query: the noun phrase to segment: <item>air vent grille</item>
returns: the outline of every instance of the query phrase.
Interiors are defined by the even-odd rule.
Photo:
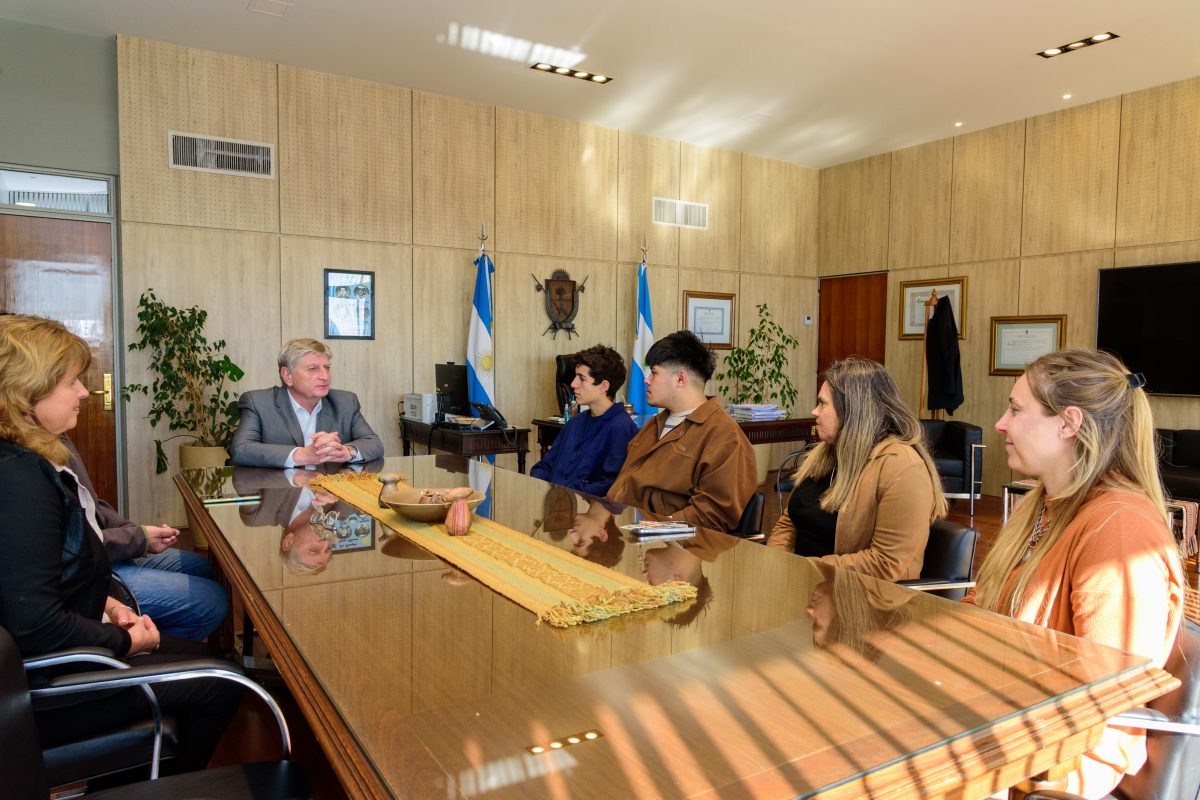
[[[169,150],[170,166],[174,168],[271,179],[274,178],[274,147],[269,144],[175,132],[169,132]]]
[[[691,202],[667,198],[653,197],[652,221],[656,224],[699,229],[707,229],[708,204]]]

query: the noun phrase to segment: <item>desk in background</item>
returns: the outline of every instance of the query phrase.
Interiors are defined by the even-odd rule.
[[[770,421],[738,422],[739,426],[752,444],[767,444],[791,442],[807,442],[812,440],[814,435],[815,420],[811,418],[796,418]],[[540,458],[544,458],[546,452],[553,443],[565,424],[557,419],[543,419],[532,419],[532,425],[537,429],[537,441],[540,451]]]
[[[511,453],[517,453],[519,471],[524,474],[526,467],[526,455],[529,449],[528,440],[530,429],[512,427],[502,430],[491,428],[484,430],[467,430],[437,426],[400,416],[398,421],[401,429],[403,455],[408,456],[412,453],[411,444],[415,443],[468,458]]]
[[[203,476],[191,471],[174,479],[350,797],[486,797],[490,798],[755,796],[765,798],[980,797],[1069,759],[1096,743],[1107,717],[1156,697],[1175,683],[1146,659],[847,571],[821,571],[809,560],[721,534],[664,547],[629,544],[604,549],[612,568],[634,577],[686,558],[709,585],[704,607],[673,606],[565,630],[537,624],[534,615],[377,524],[368,547],[332,552],[323,571],[298,573],[286,569],[277,548],[298,489],[238,486],[262,497],[260,505],[202,505]],[[505,469],[491,470],[494,521],[566,550],[574,545],[563,529],[546,531],[549,484]],[[416,487],[464,485],[469,463],[453,456],[389,457],[383,470],[406,473]],[[813,626],[812,615],[831,623],[838,607],[856,610],[838,638]],[[841,603],[806,612],[818,586]],[[568,743],[558,753],[548,742]]]

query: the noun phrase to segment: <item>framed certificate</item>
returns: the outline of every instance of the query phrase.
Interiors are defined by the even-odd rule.
[[[732,349],[734,333],[736,323],[734,294],[698,292],[684,290],[683,294],[684,308],[684,327],[695,334],[712,349]]]
[[[374,301],[375,297],[375,272],[325,269],[323,286],[325,339],[375,339]]]
[[[1066,315],[991,317],[991,336],[990,375],[1019,375],[1023,373],[1027,365],[1041,356],[1062,348],[1065,341]]]
[[[925,302],[930,299],[932,291],[936,290],[938,297],[949,296],[959,339],[965,339],[967,298],[967,279],[963,277],[908,281],[900,282],[900,320],[899,339],[920,339],[924,336],[925,326]]]

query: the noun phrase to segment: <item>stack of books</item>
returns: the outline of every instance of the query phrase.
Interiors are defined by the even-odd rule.
[[[733,404],[726,407],[728,411],[737,422],[765,421],[779,420],[786,418],[786,412],[776,404]]]

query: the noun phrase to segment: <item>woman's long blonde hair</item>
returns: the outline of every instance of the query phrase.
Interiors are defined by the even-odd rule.
[[[90,349],[82,339],[68,331],[61,323],[38,317],[11,314],[0,316],[0,439],[8,440],[38,453],[57,465],[65,465],[69,458],[68,450],[57,435],[48,431],[36,422],[33,406],[48,395],[69,372],[86,370],[91,361]]]
[[[1165,498],[1158,471],[1153,418],[1146,394],[1119,359],[1106,352],[1088,349],[1068,349],[1045,355],[1030,364],[1025,373],[1031,392],[1042,408],[1024,411],[1062,417],[1070,406],[1082,411],[1082,421],[1074,438],[1074,457],[1069,484],[1061,493],[1048,497],[1042,483],[1026,495],[999,533],[996,542],[981,566],[974,601],[981,607],[1011,615],[1016,610],[1035,569],[1066,528],[1090,492],[1096,487],[1126,489],[1146,495],[1168,525]],[[1056,502],[1049,526],[1035,545],[1028,559],[1021,565],[1032,530],[1047,499]],[[1009,575],[1020,565],[1020,569],[1008,592],[1004,590]]]
[[[806,455],[793,477],[796,484],[808,478],[820,479],[834,472],[830,488],[821,496],[820,507],[828,512],[838,512],[845,505],[875,447],[889,439],[913,447],[923,460],[932,483],[935,499],[930,522],[946,516],[948,507],[935,466],[924,443],[923,433],[918,419],[902,400],[894,380],[882,364],[860,357],[851,357],[833,362],[822,377],[828,385],[841,427],[833,444],[820,443]]]

